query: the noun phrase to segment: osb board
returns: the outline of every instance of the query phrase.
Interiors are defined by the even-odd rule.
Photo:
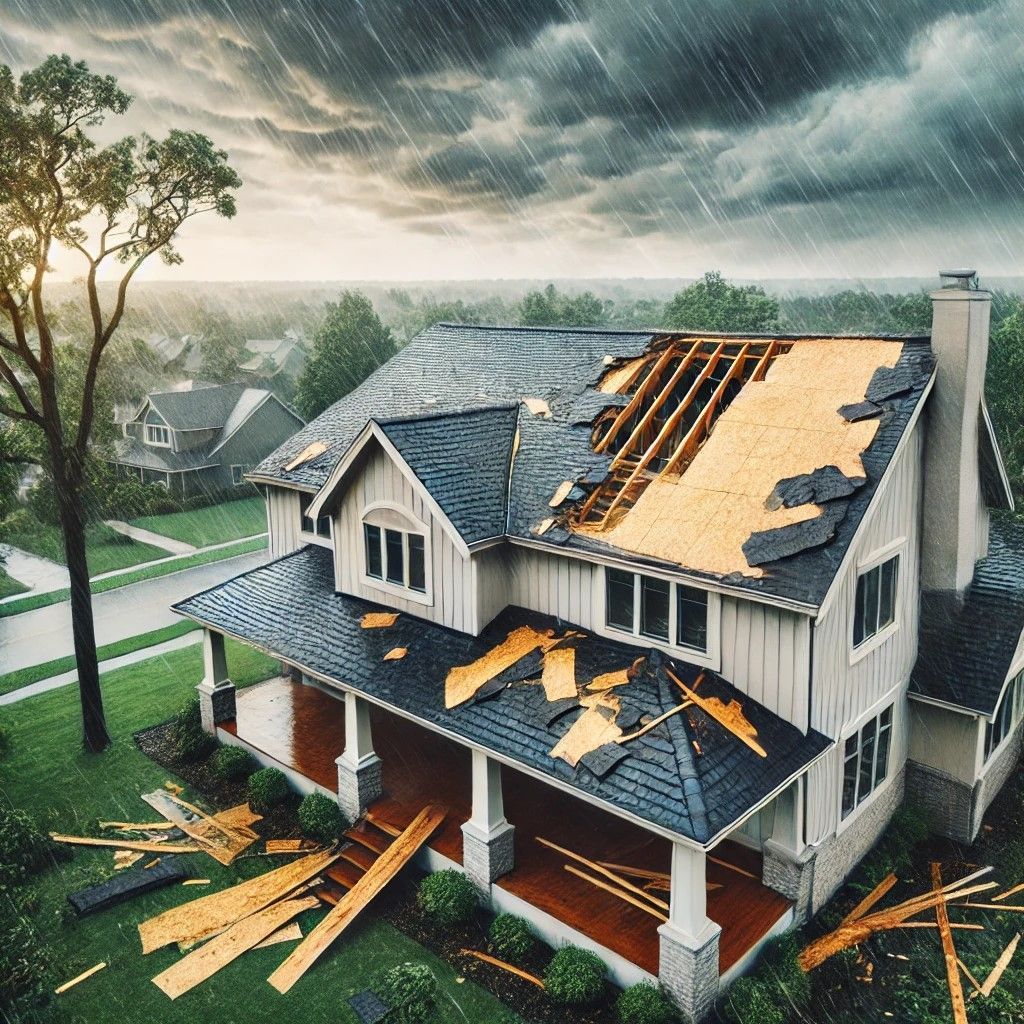
[[[541,632],[526,624],[509,633],[503,641],[469,665],[452,667],[446,678],[445,691],[445,707],[450,709],[472,698],[484,684],[538,648],[546,650],[556,642],[551,636],[551,631]]]
[[[575,679],[575,648],[556,648],[546,652],[543,659],[543,667],[541,681],[548,701],[555,701],[578,696]]]
[[[623,734],[621,729],[614,721],[622,705],[618,697],[606,691],[596,695],[584,697],[580,703],[586,709],[548,754],[553,758],[561,758],[574,768],[584,755],[608,743],[614,742]]]
[[[761,576],[764,570],[750,567],[741,549],[751,534],[813,519],[821,513],[815,504],[771,511],[764,504],[778,482],[832,464],[851,477],[865,476],[860,454],[870,445],[879,424],[876,419],[849,424],[837,411],[840,406],[861,401],[877,368],[894,366],[902,353],[901,343],[877,340],[802,339],[794,342],[790,351],[774,360],[763,382],[748,382],[714,424],[711,434],[681,476],[662,476],[649,484],[633,508],[606,530],[590,524],[579,528],[618,548],[710,573]]]
[[[610,369],[606,372],[597,386],[598,391],[605,394],[618,394],[640,370],[646,362],[651,361],[651,356],[646,355],[628,360]]]
[[[363,615],[360,622],[362,629],[369,629],[384,628],[392,626],[397,620],[400,614],[393,612],[368,612]]]

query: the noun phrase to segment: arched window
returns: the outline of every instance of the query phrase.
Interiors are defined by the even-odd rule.
[[[377,503],[366,508],[362,516],[363,530],[363,579],[369,586],[402,593],[405,597],[423,602],[430,599],[430,564],[428,527],[404,509],[390,503]]]

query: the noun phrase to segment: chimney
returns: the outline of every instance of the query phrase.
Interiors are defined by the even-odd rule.
[[[925,470],[922,551],[922,589],[962,593],[973,578],[975,561],[987,553],[988,513],[981,486],[979,432],[988,350],[991,293],[979,289],[975,270],[940,271],[943,286],[931,295],[933,306],[931,345],[937,366],[936,380],[929,404],[924,457]]]

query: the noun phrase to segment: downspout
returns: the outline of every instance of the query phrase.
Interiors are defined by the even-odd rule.
[[[813,706],[814,658],[815,621],[812,617],[809,621],[809,645],[808,700],[807,704],[808,712],[807,732],[810,732]],[[805,781],[801,794],[802,806],[801,823],[802,833],[800,837],[803,847],[807,847],[808,795],[808,786]]]

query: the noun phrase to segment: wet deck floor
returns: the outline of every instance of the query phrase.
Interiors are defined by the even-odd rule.
[[[605,861],[668,872],[670,864],[670,842],[557,788],[505,766],[502,773],[506,817],[516,828],[516,868],[497,884],[656,976],[658,968],[658,919],[564,871],[566,858],[535,841],[539,835],[596,861]],[[440,802],[450,809],[446,821],[429,845],[456,863],[462,860],[461,826],[471,811],[471,774],[469,750],[396,715],[374,707],[372,714],[374,746],[383,763],[384,797],[373,810],[396,827],[404,827],[426,802]],[[317,688],[282,678],[238,691],[236,720],[224,726],[245,742],[334,792],[337,784],[335,759],[344,748],[344,708],[343,701]],[[724,973],[770,930],[791,905],[785,898],[742,873],[708,862],[707,882],[721,886],[708,892],[708,915],[721,926],[720,971]],[[728,840],[716,849],[714,855],[755,876],[760,876],[761,855]]]

